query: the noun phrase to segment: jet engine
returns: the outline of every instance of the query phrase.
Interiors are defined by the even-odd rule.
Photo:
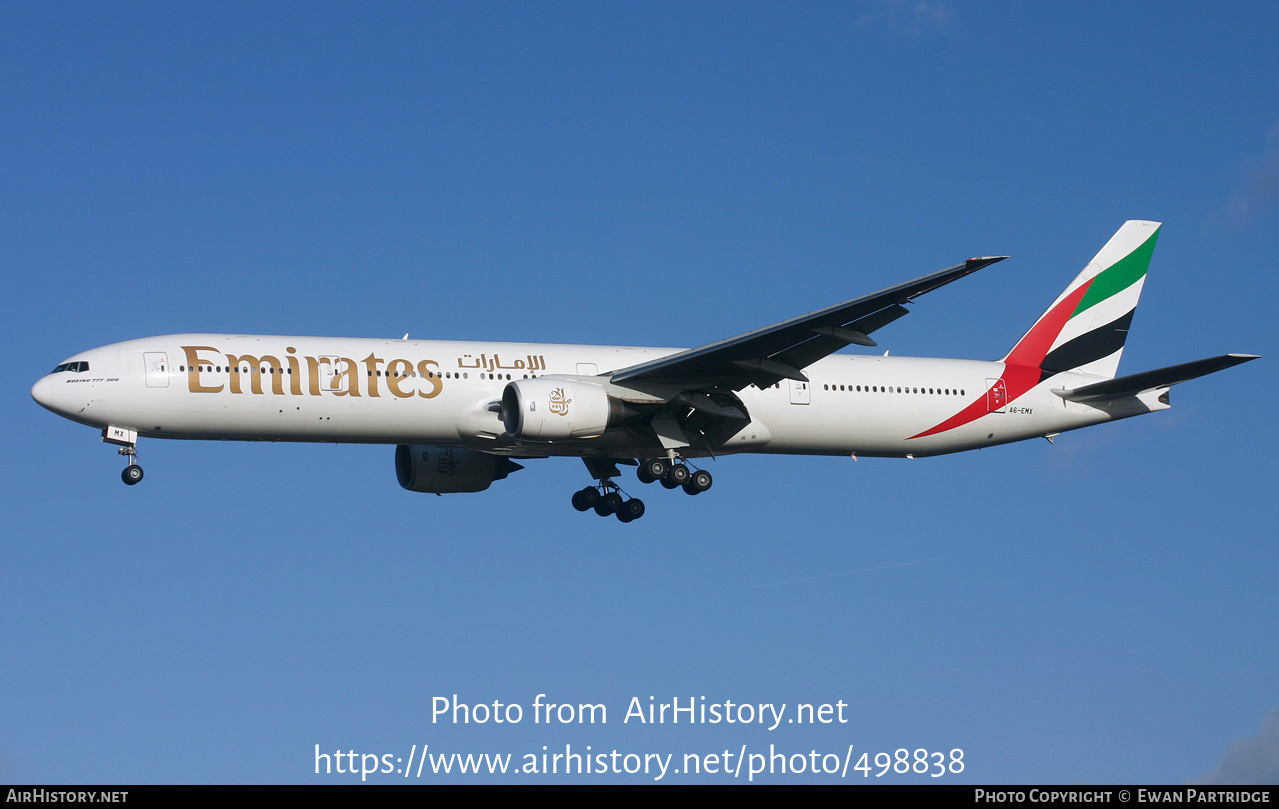
[[[503,479],[512,472],[522,469],[521,465],[503,456],[497,456],[462,448],[400,445],[396,448],[395,463],[396,473],[400,485],[406,490],[428,493],[466,493],[484,491],[493,481]]]
[[[513,437],[545,441],[596,437],[621,421],[626,411],[623,402],[609,397],[602,386],[587,381],[558,379],[544,377],[510,382],[503,391],[500,414],[507,433]]]

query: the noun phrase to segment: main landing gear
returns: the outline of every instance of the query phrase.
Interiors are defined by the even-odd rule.
[[[600,516],[616,515],[620,522],[628,523],[643,516],[646,507],[639,498],[627,498],[613,479],[619,474],[616,464],[612,461],[589,458],[582,458],[588,469],[598,482],[572,494],[572,506],[581,513],[592,509]],[[637,475],[640,481],[647,484],[660,481],[666,489],[682,488],[687,494],[696,495],[710,488],[714,480],[709,472],[691,467],[675,456],[665,458],[654,458],[640,461]]]
[[[619,521],[628,523],[643,516],[645,509],[643,501],[637,498],[625,498],[621,492],[607,477],[597,486],[589,486],[575,493],[572,498],[572,504],[579,511],[593,510],[600,516],[616,515]]]
[[[142,467],[137,463],[136,458],[137,454],[134,446],[126,446],[118,450],[116,454],[125,455],[128,459],[128,464],[122,472],[121,476],[124,483],[131,486],[136,484],[142,480],[144,475]]]
[[[654,458],[640,462],[637,474],[640,481],[647,484],[659,481],[666,489],[682,488],[687,494],[696,495],[709,489],[714,481],[711,474],[705,470],[693,469],[685,464],[674,459]]]
[[[572,503],[575,509],[583,512],[593,509],[599,516],[606,517],[614,514],[621,523],[629,523],[643,516],[645,509],[643,501],[636,498],[627,498],[612,480],[619,474],[616,464],[611,461],[592,458],[582,458],[592,476],[599,482],[574,493]]]

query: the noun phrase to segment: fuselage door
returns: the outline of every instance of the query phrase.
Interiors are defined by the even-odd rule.
[[[596,363],[576,363],[577,374],[580,376],[595,376],[599,374]]]
[[[342,390],[342,382],[345,376],[338,373],[338,365],[345,365],[344,360],[337,356],[320,356],[318,360],[320,376],[320,387],[322,391],[335,392]]]
[[[1005,381],[1002,379],[986,379],[988,386],[987,397],[987,402],[988,412],[995,413],[1003,413],[1007,402],[1007,394]]]
[[[144,358],[146,386],[154,388],[169,387],[169,378],[167,358],[167,352],[144,352]]]
[[[790,404],[806,405],[810,404],[810,383],[806,381],[792,379],[788,380],[790,389]]]

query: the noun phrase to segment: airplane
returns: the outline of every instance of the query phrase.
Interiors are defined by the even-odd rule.
[[[406,490],[437,494],[481,491],[523,467],[517,461],[556,456],[580,456],[595,482],[572,495],[573,507],[629,523],[645,514],[643,500],[624,495],[617,464],[636,466],[639,480],[696,495],[712,487],[712,476],[695,461],[740,453],[918,458],[1018,442],[1169,408],[1170,387],[1259,357],[1229,354],[1120,377],[1116,372],[1161,223],[1127,221],[1001,360],[988,361],[835,353],[850,345],[874,347],[870,334],[905,315],[913,299],[1008,257],[978,257],[922,277],[757,330],[692,349],[514,343],[211,334],[184,334],[131,340],[75,354],[33,385],[33,399],[58,415],[93,427],[128,460],[121,478],[131,486],[144,478],[136,453],[138,438],[395,444],[396,478]]]

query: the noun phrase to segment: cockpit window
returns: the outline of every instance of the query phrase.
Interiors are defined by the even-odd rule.
[[[56,373],[65,371],[78,373],[89,371],[89,363],[86,361],[77,361],[75,362],[69,362],[58,365],[52,373]]]

